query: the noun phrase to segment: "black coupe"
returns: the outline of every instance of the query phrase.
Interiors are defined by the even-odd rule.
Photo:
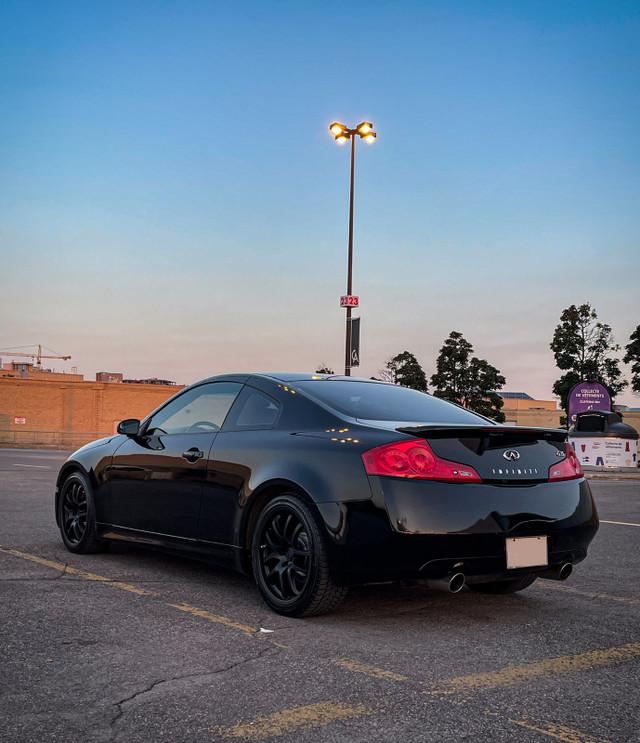
[[[504,426],[435,397],[400,386],[349,377],[295,374],[219,375],[181,390],[144,420],[128,419],[118,425],[118,434],[84,446],[69,457],[57,477],[55,514],[66,548],[75,553],[98,552],[115,539],[200,555],[253,575],[268,606],[287,616],[305,616],[330,611],[344,598],[348,585],[397,580],[426,580],[430,586],[456,592],[464,586],[487,594],[521,591],[540,577],[564,580],[583,558],[598,528],[598,517],[589,486],[564,431]]]

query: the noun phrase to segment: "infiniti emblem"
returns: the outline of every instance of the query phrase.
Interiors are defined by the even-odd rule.
[[[505,450],[507,451],[503,452],[503,456],[506,460],[513,461],[517,460],[520,458],[520,454],[518,451],[514,450]]]

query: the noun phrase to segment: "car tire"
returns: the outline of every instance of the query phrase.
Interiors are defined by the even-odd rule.
[[[470,590],[481,593],[490,594],[509,594],[524,590],[536,581],[537,575],[529,574],[517,579],[501,581],[495,581],[479,583],[468,583],[467,585]]]
[[[96,528],[95,509],[92,489],[87,478],[83,473],[77,471],[70,474],[65,480],[61,488],[58,504],[58,521],[63,542],[68,550],[74,553],[97,553],[107,549],[108,543],[98,537]]]
[[[295,494],[283,494],[268,502],[259,515],[253,534],[251,550],[252,564],[255,580],[266,603],[277,613],[291,617],[305,617],[330,612],[343,600],[347,593],[347,588],[336,584],[332,577],[321,522],[312,509]]]

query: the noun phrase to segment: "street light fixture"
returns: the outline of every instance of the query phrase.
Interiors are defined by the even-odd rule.
[[[351,129],[339,122],[332,123],[329,128],[338,143],[343,144],[351,140],[350,200],[349,223],[348,256],[347,286],[346,307],[345,369],[345,376],[350,376],[351,366],[351,314],[353,305],[352,293],[353,232],[354,190],[355,142],[357,136],[369,143],[373,143],[377,136],[373,129],[373,124],[364,120],[356,128]]]

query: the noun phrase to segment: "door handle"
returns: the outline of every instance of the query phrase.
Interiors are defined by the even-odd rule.
[[[195,447],[194,447],[182,453],[182,458],[191,463],[195,462],[200,459],[204,456],[204,452]]]

